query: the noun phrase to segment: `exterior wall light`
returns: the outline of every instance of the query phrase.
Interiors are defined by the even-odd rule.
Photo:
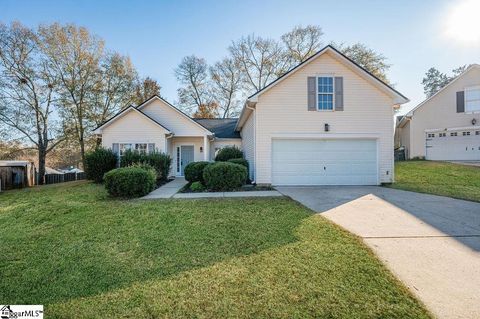
[[[200,147],[200,153],[204,152],[203,151],[203,147],[201,145]]]
[[[324,125],[324,129],[327,133],[330,129],[329,124],[327,123],[325,123]]]

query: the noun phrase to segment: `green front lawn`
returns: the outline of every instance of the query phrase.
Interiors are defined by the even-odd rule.
[[[388,187],[412,191],[446,196],[480,202],[480,167],[469,166],[444,162],[424,161],[404,161],[395,163],[395,182]]]
[[[120,201],[108,199],[103,187],[89,183],[75,182],[0,193],[0,240],[2,247],[0,262],[0,302],[6,304],[45,304],[46,318],[111,318],[130,317],[141,318],[178,317],[220,318],[229,317],[268,317],[297,318],[315,317],[342,318],[426,318],[430,315],[386,269],[358,239],[288,198],[197,200]]]

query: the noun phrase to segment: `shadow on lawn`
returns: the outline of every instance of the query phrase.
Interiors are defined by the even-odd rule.
[[[5,204],[6,210],[0,214],[0,226],[4,231],[0,235],[2,246],[0,293],[0,300],[5,303],[20,304],[48,304],[79,297],[91,296],[127,286],[140,281],[165,278],[186,271],[211,265],[234,257],[252,254],[298,241],[293,231],[310,213],[298,204],[287,199],[198,200],[120,201],[105,200],[103,187],[92,184],[81,184],[70,187],[49,188],[46,192],[29,192],[27,199],[24,194],[11,193],[1,199]],[[22,201],[21,211],[14,207],[17,201]]]

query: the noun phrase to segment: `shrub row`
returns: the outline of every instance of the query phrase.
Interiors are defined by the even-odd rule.
[[[87,153],[85,156],[85,170],[87,178],[97,183],[102,183],[104,174],[116,168],[117,162],[117,156],[112,150],[103,148],[99,148],[94,151]]]
[[[243,158],[243,153],[238,147],[234,146],[226,146],[219,151],[215,158],[215,161],[223,161],[225,162],[231,160],[229,159],[234,159]]]
[[[130,166],[133,164],[141,163],[148,164],[156,170],[157,180],[166,181],[168,177],[170,171],[172,160],[170,156],[164,153],[158,152],[154,152],[146,154],[143,154],[136,151],[128,150],[121,156],[121,163],[120,163],[122,167]]]
[[[230,191],[241,187],[246,181],[248,174],[248,161],[241,159],[236,159],[236,161],[230,160],[227,162],[217,162],[213,163],[205,162],[192,162],[185,167],[185,177],[188,182],[192,183],[190,187],[191,191],[203,191],[205,187],[200,186],[206,186],[209,190],[218,191]]]

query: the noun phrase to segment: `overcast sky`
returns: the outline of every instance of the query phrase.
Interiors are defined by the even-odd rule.
[[[322,27],[326,45],[331,41],[350,43],[361,42],[385,55],[392,66],[388,74],[390,80],[400,92],[410,98],[411,102],[404,107],[403,111],[413,107],[424,98],[421,80],[426,70],[433,66],[446,73],[463,64],[480,63],[479,25],[465,25],[468,21],[455,10],[467,2],[472,3],[476,0],[368,1],[306,1],[301,0],[275,1],[244,0],[238,1],[98,1],[75,0],[53,1],[0,0],[0,22],[7,23],[17,20],[29,26],[57,21],[62,23],[71,22],[87,27],[94,33],[105,39],[107,47],[130,56],[140,75],[154,77],[162,87],[162,95],[174,103],[177,98],[176,90],[178,86],[173,71],[183,56],[193,54],[205,58],[210,64],[226,55],[226,49],[231,41],[252,33],[266,37],[278,38],[296,25],[316,24]],[[462,27],[456,35],[451,32],[452,24],[455,28]],[[465,10],[473,13],[478,21],[478,10]]]

